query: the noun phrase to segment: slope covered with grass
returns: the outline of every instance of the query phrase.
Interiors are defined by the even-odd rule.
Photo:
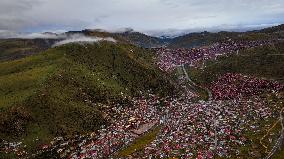
[[[273,45],[260,47],[242,51],[239,55],[235,54],[227,57],[221,57],[216,61],[207,61],[204,70],[191,68],[189,71],[190,76],[198,83],[202,85],[206,85],[217,79],[217,78],[228,72],[233,73],[240,73],[248,75],[253,75],[261,78],[265,78],[275,80],[282,82],[284,81],[284,69],[283,71],[284,65],[284,42]]]
[[[251,31],[245,32],[229,32],[223,31],[215,33],[204,31],[206,32],[196,33],[191,33],[171,39],[169,45],[168,43],[168,47],[173,48],[191,48],[196,47],[194,48],[211,45],[214,43],[231,39],[235,41],[243,41],[260,40],[279,39],[283,39],[284,35],[284,25],[280,25],[278,26],[272,27],[260,30]]]
[[[103,124],[107,124],[101,104],[107,105],[117,102],[123,103],[127,102],[126,96],[135,96],[143,92],[149,91],[161,95],[173,93],[174,88],[170,81],[152,64],[153,54],[145,50],[131,45],[123,44],[115,44],[107,42],[102,42],[95,44],[88,44],[82,45],[76,44],[72,44],[50,49],[45,52],[18,60],[0,63],[0,138],[9,141],[18,141],[22,139],[28,150],[33,151],[39,145],[47,142],[56,136],[67,136],[79,133],[86,133],[94,131]]]

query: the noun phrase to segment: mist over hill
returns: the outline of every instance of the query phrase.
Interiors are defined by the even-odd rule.
[[[4,57],[6,53],[4,52],[15,52],[14,59],[18,56],[22,57],[26,54],[33,54],[39,52],[48,48],[61,41],[69,42],[74,41],[92,41],[103,40],[100,38],[104,38],[107,40],[116,41],[120,43],[129,43],[145,48],[159,47],[178,48],[191,48],[205,46],[212,44],[216,42],[223,41],[228,39],[241,40],[258,40],[270,38],[274,38],[275,39],[284,37],[283,29],[283,25],[278,25],[280,26],[276,26],[263,29],[245,32],[227,32],[223,31],[214,33],[208,32],[206,31],[198,33],[190,33],[175,37],[155,37],[151,36],[138,32],[137,32],[130,28],[123,29],[110,31],[98,29],[87,29],[80,31],[70,31],[63,33],[50,33],[52,32],[41,33],[21,34],[11,35],[8,39],[8,37],[2,38],[0,46],[2,50],[1,53],[2,59],[7,59],[7,57]],[[18,49],[13,49],[17,46]],[[10,51],[9,48],[14,48]]]

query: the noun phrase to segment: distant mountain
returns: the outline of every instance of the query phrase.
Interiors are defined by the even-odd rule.
[[[44,33],[40,34],[40,38],[31,39],[32,36],[27,36],[27,39],[23,38],[19,39],[6,39],[0,40],[0,61],[20,58],[29,55],[35,54],[48,48],[58,41],[71,36],[75,34],[81,34],[87,36],[93,36],[105,38],[106,37],[111,37],[115,39],[118,43],[126,44],[130,43],[137,46],[145,48],[159,47],[180,48],[191,48],[196,47],[207,46],[217,42],[226,40],[231,39],[238,41],[239,40],[256,40],[279,39],[284,39],[284,24],[282,25],[276,26],[260,30],[251,31],[247,32],[224,32],[213,33],[205,31],[198,33],[191,33],[176,37],[173,38],[165,36],[157,37],[153,37],[133,30],[128,28],[118,32],[108,32],[104,30],[96,29],[87,29],[80,31],[71,31],[61,34],[57,34],[49,32]],[[45,39],[42,37],[53,37],[52,39]],[[55,37],[59,37],[56,39]]]
[[[279,38],[284,37],[283,33],[284,25],[281,25],[269,28],[255,31],[241,32],[227,32],[223,31],[215,33],[208,32],[206,31],[198,33],[191,33],[176,37],[170,37],[166,36],[156,37],[149,36],[142,33],[132,31],[120,33],[115,33],[111,35],[119,39],[123,39],[126,41],[139,46],[147,48],[152,47],[157,47],[166,46],[170,48],[189,48],[205,46],[221,41],[232,39],[237,41],[240,40],[263,40],[271,38]]]
[[[205,32],[197,33],[191,33],[171,39],[170,43],[167,46],[170,48],[186,48],[199,47],[209,45],[216,42],[223,41],[228,39],[232,39],[237,41],[240,40],[265,40],[279,38],[284,38],[284,24],[277,26],[268,28],[260,30],[244,32],[226,32],[224,31],[216,33]]]
[[[22,58],[30,55],[36,54],[49,48],[55,43],[60,40],[58,39],[0,39],[0,61],[11,60]]]
[[[212,43],[225,40],[231,38],[235,37],[239,35],[239,33],[235,32],[226,32],[212,33],[208,32],[204,31],[206,32],[196,33],[191,33],[178,37],[172,39],[168,46],[168,47],[173,48],[190,48],[203,46],[212,44]]]
[[[118,33],[114,35],[119,36],[125,39],[126,41],[139,46],[146,48],[157,47],[161,47],[165,45],[166,44],[164,40],[165,39],[154,37],[149,36],[142,33],[136,32],[126,32],[122,33]]]
[[[108,32],[104,30],[96,29],[85,29],[87,30],[77,31],[70,31],[66,33],[67,35],[76,34],[80,33],[88,36],[105,37],[112,37],[118,41],[122,43],[129,43],[142,47],[146,48],[157,47],[161,47],[165,45],[166,44],[166,40],[162,38],[155,37],[149,36],[145,34],[139,32],[135,32],[135,31],[131,29],[127,29],[123,31],[119,32]]]
[[[260,30],[259,32],[268,33],[276,33],[279,32],[277,33],[282,32],[283,34],[284,30],[284,24],[281,25],[277,26],[275,26],[271,27]]]

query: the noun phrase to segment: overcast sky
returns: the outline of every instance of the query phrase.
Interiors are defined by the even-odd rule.
[[[132,28],[137,31],[152,33],[156,31],[170,31],[177,32],[180,30],[197,31],[206,30],[210,31],[221,30],[230,30],[249,29],[279,24],[284,23],[284,0],[0,0],[0,33],[5,31],[36,32],[49,31],[72,30],[80,30],[86,28],[98,28],[112,30],[128,27]]]

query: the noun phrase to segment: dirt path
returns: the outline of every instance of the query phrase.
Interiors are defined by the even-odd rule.
[[[157,125],[158,121],[155,121],[141,125],[138,129],[132,130],[132,132],[138,135],[141,135],[145,133],[151,129],[156,125]]]
[[[193,85],[195,86],[193,87],[198,87],[203,89],[206,90],[207,94],[208,92],[208,101],[206,102],[211,102],[213,104],[217,106],[217,104],[212,100],[213,98],[212,99],[212,94],[210,90],[206,88],[202,87],[198,85],[190,79],[190,78],[184,66],[185,65],[181,65],[182,67],[182,69],[184,73],[185,74],[188,81]],[[214,131],[214,148],[216,151],[218,143],[217,134],[217,129],[218,125],[217,118],[215,115],[214,120],[214,128],[215,126]]]
[[[198,87],[203,89],[207,92],[208,96],[208,101],[211,101],[212,99],[212,94],[210,90],[201,86],[197,85],[194,81],[192,81],[187,72],[184,66],[185,65],[181,65],[183,71],[187,79],[190,83],[191,84],[195,87]]]

